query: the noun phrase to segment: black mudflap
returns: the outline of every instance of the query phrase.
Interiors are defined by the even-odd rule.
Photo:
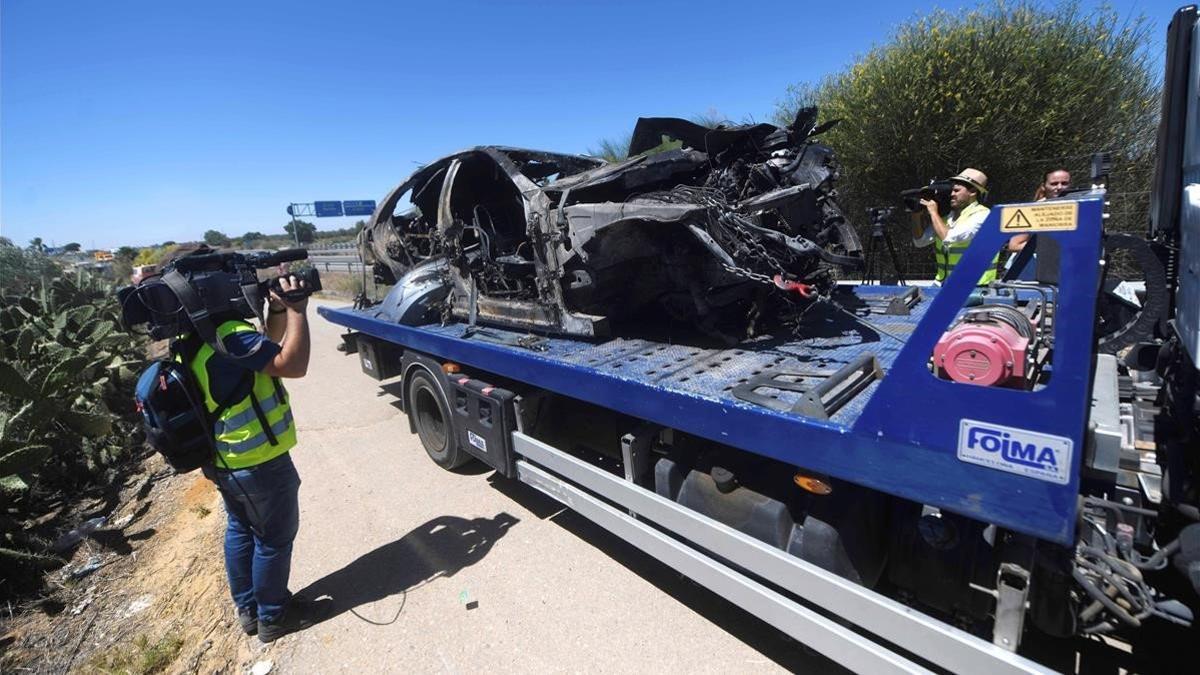
[[[516,478],[514,454],[512,450],[511,433],[516,430],[514,402],[515,393],[463,375],[452,375],[447,378],[451,386],[449,402],[454,420],[453,426],[461,448],[481,460],[507,477]]]

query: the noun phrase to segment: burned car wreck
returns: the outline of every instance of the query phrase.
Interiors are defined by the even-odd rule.
[[[490,146],[463,151],[426,165],[387,195],[360,236],[360,252],[380,283],[399,283],[387,300],[402,323],[428,321],[428,312],[441,311],[441,316],[543,333],[599,338],[612,333],[616,324],[645,325],[647,316],[691,325],[708,335],[732,342],[761,332],[765,323],[796,324],[806,308],[834,286],[833,268],[859,266],[862,259],[860,241],[835,202],[836,165],[831,150],[813,139],[820,132],[815,109],[808,108],[787,127],[762,124],[710,128],[675,118],[639,118],[627,160],[611,163],[591,157]]]

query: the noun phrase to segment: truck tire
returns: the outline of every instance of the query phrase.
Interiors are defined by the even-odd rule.
[[[459,448],[448,405],[440,387],[431,375],[423,369],[417,368],[407,384],[407,398],[410,416],[419,438],[430,458],[439,466],[448,470],[457,468],[470,460],[471,456]]]

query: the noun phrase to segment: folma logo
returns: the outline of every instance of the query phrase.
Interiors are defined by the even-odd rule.
[[[1068,484],[1070,478],[1073,441],[1065,437],[973,420],[963,419],[960,424],[957,457],[963,461],[1062,485]]]
[[[1037,443],[1025,443],[1013,438],[1011,433],[984,427],[974,427],[968,431],[967,449],[979,448],[987,452],[998,453],[1005,460],[1030,467],[1056,470],[1058,465],[1054,450],[1047,446],[1038,447]]]

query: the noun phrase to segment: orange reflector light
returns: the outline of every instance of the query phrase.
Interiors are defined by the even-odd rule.
[[[827,495],[833,492],[832,486],[822,479],[798,473],[794,475],[794,481],[797,486],[815,495]]]
[[[459,364],[451,362],[446,362],[442,364],[442,369],[445,374],[453,374],[461,372],[461,367]]]

